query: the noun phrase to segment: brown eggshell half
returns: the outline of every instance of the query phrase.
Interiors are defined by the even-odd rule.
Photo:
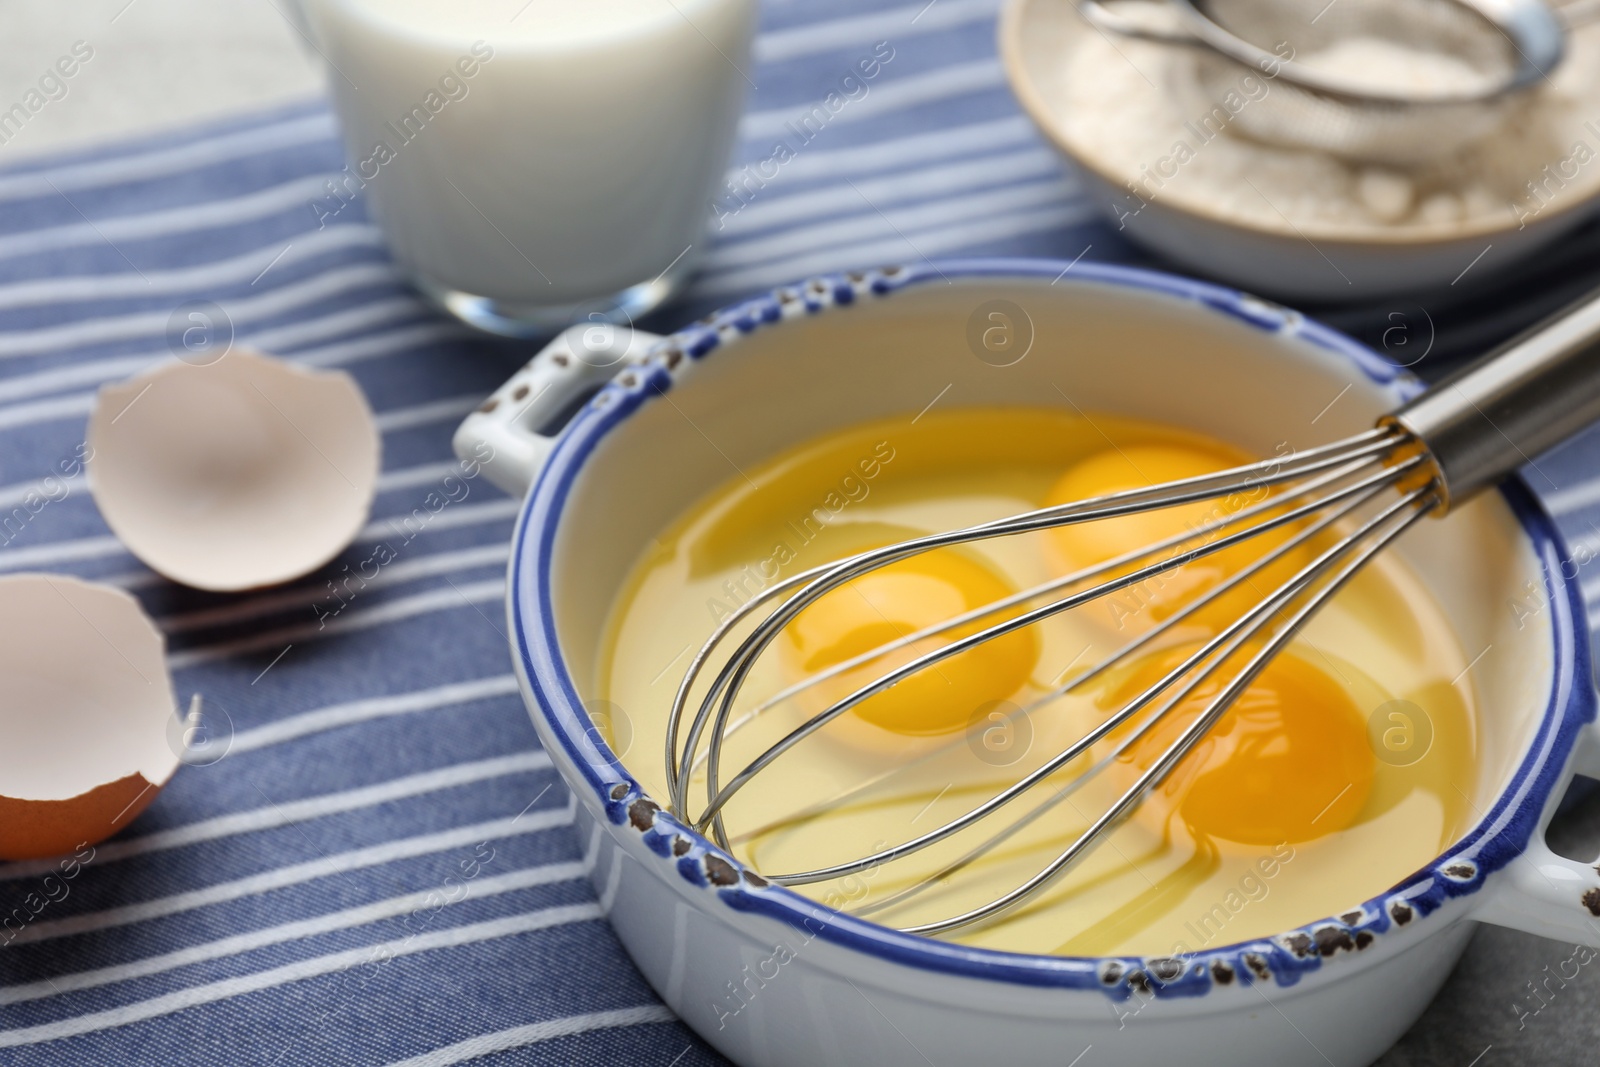
[[[126,826],[154,800],[161,788],[138,774],[132,774],[69,799],[56,801],[32,801],[0,796],[0,857],[8,860],[43,858],[67,854],[83,846],[96,844]]]
[[[59,575],[21,574],[0,577],[0,728],[0,859],[24,859],[60,855],[107,838],[130,823],[168,781],[181,760],[173,740],[174,697],[165,661],[165,639],[134,598],[118,589]]]
[[[345,373],[310,370],[237,348],[203,366],[176,360],[124,383],[102,387],[89,422],[87,468],[91,490],[107,523],[133,554],[156,571],[177,582],[209,591],[238,591],[281,583],[303,576],[328,562],[351,542],[366,522],[376,489],[382,443],[370,409],[356,381]]]

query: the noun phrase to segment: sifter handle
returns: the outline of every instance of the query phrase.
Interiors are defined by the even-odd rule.
[[[1444,489],[1446,510],[1508,477],[1521,466],[1600,419],[1600,294],[1591,295],[1519,336],[1382,419],[1381,424],[1402,426],[1427,448]]]

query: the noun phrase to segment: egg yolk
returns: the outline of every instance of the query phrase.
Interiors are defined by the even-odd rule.
[[[805,678],[896,640],[1012,594],[1017,590],[990,568],[958,550],[943,549],[910,557],[848,582],[805,608],[786,628],[778,644],[786,672],[793,679]],[[905,735],[941,735],[966,728],[980,709],[1012,696],[1026,684],[1039,656],[1039,638],[1028,626],[916,671],[888,689],[857,704],[852,712],[876,726]],[[812,714],[917,657],[998,622],[1005,616],[991,615],[921,640],[849,670],[806,691],[804,704]]]
[[[1372,786],[1376,762],[1368,744],[1366,725],[1352,697],[1333,677],[1287,650],[1276,657],[1159,786],[1146,797],[1140,813],[1166,822],[1175,812],[1195,834],[1254,846],[1305,841],[1344,829],[1358,819]],[[1124,787],[1149,768],[1220,691],[1247,658],[1238,654],[1119,757]],[[1126,704],[1184,661],[1199,646],[1187,645],[1148,655],[1099,693],[1099,704],[1108,711]],[[1123,737],[1145,717],[1141,715],[1119,734]]]
[[[1206,500],[1050,529],[1049,540],[1063,569],[1077,570],[1193,530],[1266,500],[1267,487],[1242,483],[1237,490]],[[1240,464],[1240,460],[1220,451],[1166,444],[1142,444],[1104,450],[1076,463],[1055,483],[1044,502],[1049,506],[1072,503],[1112,493],[1220,472]],[[1285,527],[1271,530],[1232,547],[1204,555],[1112,594],[1103,600],[1117,629],[1146,629],[1292,536],[1293,531]],[[1262,571],[1262,589],[1272,588],[1311,558],[1300,550]],[[1241,611],[1237,590],[1205,609],[1201,614],[1215,620]],[[1122,574],[1201,544],[1197,539],[1124,567]],[[1236,532],[1229,528],[1207,536],[1213,539]]]

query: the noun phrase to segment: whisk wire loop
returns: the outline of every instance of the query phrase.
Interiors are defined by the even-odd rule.
[[[909,645],[1024,602],[1083,581],[1126,563],[1193,539],[1191,533],[1181,533],[1150,546],[1040,584],[885,643],[811,675],[774,694],[729,723],[721,735],[725,742],[765,713],[817,685]],[[1084,673],[1007,716],[1007,720],[1020,717],[1089,682],[1120,661],[1151,642],[1344,519],[1388,486],[1378,484],[1362,496],[1357,496],[1250,563]],[[948,745],[884,773],[890,775],[904,771],[946,751]],[[702,750],[693,756],[690,772],[699,770],[709,758],[709,750]],[[1323,477],[1331,480],[1358,468],[1354,463]],[[856,789],[871,787],[883,779],[871,779]]]
[[[1126,490],[1088,501],[1045,508],[951,533],[920,538],[814,567],[762,589],[721,623],[691,661],[675,695],[668,720],[665,745],[671,809],[682,817],[686,815],[688,784],[711,708],[724,690],[738,691],[732,675],[750,647],[760,641],[760,649],[806,606],[832,586],[817,589],[810,599],[791,598],[750,634],[714,679],[680,747],[680,725],[693,687],[716,650],[732,631],[764,605],[794,589],[807,590],[820,581],[840,584],[867,571],[925,551],[994,536],[1001,536],[1213,499],[1219,489],[1277,485],[1360,461],[1377,461],[1401,434],[1395,427],[1378,427],[1338,443],[1153,487]],[[1147,547],[1142,556],[1187,539],[1190,534]],[[1257,512],[1248,508],[1228,518],[1239,523]],[[1088,576],[1080,573],[1052,585],[1055,589]],[[992,605],[967,615],[976,618],[998,610]],[[1126,561],[1119,557],[1095,570],[1096,574]],[[936,633],[971,620],[964,617],[932,631]],[[1299,493],[1315,490],[1317,483],[1308,483]],[[1030,599],[1044,590],[1036,590],[1021,599]],[[904,639],[907,644],[924,634]]]
[[[1320,536],[1345,519],[1388,487],[1380,485],[1349,501],[1252,562],[1090,668],[1004,716],[1007,723],[1026,717],[1093,680],[1163,635],[1202,608],[1235,589],[1259,573]],[[958,736],[921,755],[886,770],[829,799],[785,816],[780,822],[790,822],[821,813],[939,757],[964,740]],[[729,738],[779,701],[773,696],[730,724],[724,738]],[[733,844],[774,830],[778,823],[767,823],[750,829],[731,839]],[[1142,724],[1132,736],[1120,743],[1110,756],[1117,756],[1149,728]],[[899,640],[858,656],[852,663],[865,663],[880,652],[900,644]],[[1063,787],[1057,800],[1083,781],[1077,777]],[[704,764],[705,752],[696,758],[695,769]],[[801,687],[797,684],[779,695],[796,693]],[[770,879],[784,883],[785,875]],[[918,635],[936,631],[932,626]],[[1083,778],[1096,773],[1092,768]]]
[[[1015,800],[1093,747],[1155,701],[1181,678],[1194,675],[1141,725],[1139,734],[1147,731],[1217,671],[1234,651],[1250,641],[1281,609],[1325,573],[1357,543],[1401,513],[1410,510],[1429,490],[1424,489],[1400,498],[1347,538],[1312,560],[1270,594],[1142,692],[1031,773],[964,814],[912,840],[855,861],[801,873],[764,875],[771,881],[787,885],[810,884],[860,872],[909,855],[956,834]],[[1168,771],[1184,753],[1179,752],[1167,765]],[[1244,691],[1241,685],[1227,704]],[[1123,750],[1139,735],[1124,741]],[[1165,772],[1149,784],[1158,785]]]
[[[1267,461],[1169,484],[1171,496],[1133,503],[1115,503],[1129,496],[1148,497],[1151,490],[1141,489],[1103,496],[1094,501],[1039,510],[1012,519],[899,543],[886,549],[873,550],[808,572],[782,584],[800,590],[758,625],[730,657],[703,700],[688,737],[683,766],[679,771],[680,815],[684,814],[691,753],[697,748],[713,704],[718,706],[708,758],[708,801],[714,799],[720,739],[725,737],[733,702],[757,658],[800,611],[833,588],[865,573],[924,551],[995,537],[1213,499],[1219,487],[1230,490],[1285,481],[1319,470],[1328,472],[1275,498],[1098,565],[1027,593],[976,610],[933,629],[936,633],[1070,583],[1080,581],[1173,546],[1242,523],[1335,482],[1377,459],[1376,450],[1396,435],[1377,430],[1349,443],[1341,454],[1325,448],[1300,456],[1311,461],[1295,464],[1289,473],[1269,473],[1283,461]],[[695,660],[702,663],[735,621],[729,618]],[[875,655],[916,640],[917,634],[869,653]],[[692,663],[681,696],[698,672]],[[675,737],[669,737],[669,761],[676,757]],[[681,713],[681,704],[674,703],[673,722]],[[1205,491],[1190,488],[1193,483],[1204,483]],[[1214,543],[1211,552],[1227,546]],[[1188,562],[1180,557],[1171,567]]]
[[[1299,522],[1335,503],[1373,488],[1392,485],[1424,461],[1419,457],[1413,457],[1304,505],[1276,515],[1268,515],[1250,528],[1201,543],[1197,546],[1005,620],[936,648],[890,671],[819,712],[753,760],[722,788],[717,787],[718,754],[737,690],[737,684],[723,693],[711,739],[711,755],[707,762],[708,804],[696,821],[697,828],[706,829],[740,789],[783,754],[855,706],[912,675],[977,646],[1183,566],[1205,556],[1228,549],[1274,529]],[[749,641],[734,655],[738,663],[737,682],[741,683],[778,630],[752,648]],[[815,580],[788,603],[808,597],[807,604],[846,581],[830,573]],[[1240,523],[1250,508],[1190,532],[1190,540]],[[1263,504],[1281,508],[1281,497]],[[789,609],[787,603],[774,616]],[[726,848],[724,836],[718,840]]]

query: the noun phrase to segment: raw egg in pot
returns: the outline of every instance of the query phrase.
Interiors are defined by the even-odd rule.
[[[1016,589],[991,568],[957,550],[939,549],[902,560],[833,589],[800,612],[780,638],[786,671],[797,679],[813,676],[870,651],[1015,593]],[[852,713],[883,729],[906,735],[946,734],[965,728],[976,710],[1012,696],[1026,684],[1039,656],[1039,640],[1031,628],[1023,628],[926,667],[856,705]],[[810,690],[808,707],[813,713],[921,655],[1001,621],[1004,615],[990,615],[914,642],[844,672]]]
[[[1266,500],[1271,492],[1264,484],[1242,481],[1237,491],[1218,498],[1059,527],[1049,531],[1049,541],[1064,568],[1074,570],[1105,562],[1138,547],[1152,545],[1198,529]],[[1044,503],[1054,506],[1224,471],[1248,462],[1249,458],[1224,449],[1172,443],[1147,443],[1116,447],[1097,452],[1074,463],[1052,486]],[[1105,598],[1104,605],[1118,630],[1133,624],[1141,630],[1163,618],[1290,538],[1294,532],[1286,527],[1264,533],[1234,546],[1195,558]],[[1282,580],[1312,557],[1297,551],[1271,567],[1261,581]],[[1125,572],[1204,544],[1198,537],[1122,568]],[[1239,607],[1229,595],[1203,613],[1206,618],[1217,619],[1238,614]],[[1227,528],[1203,536],[1212,541],[1235,531]]]
[[[1357,819],[1371,790],[1375,769],[1366,722],[1347,690],[1327,673],[1293,652],[1281,651],[1143,803],[1144,815],[1164,821],[1178,815],[1196,835],[1251,845],[1298,843],[1345,829]],[[1210,703],[1248,659],[1242,652],[1196,688],[1120,756],[1128,785],[1149,768]],[[1200,646],[1186,645],[1146,656],[1099,694],[1099,704],[1108,712],[1124,706],[1186,660]],[[1146,711],[1119,733],[1124,737],[1148,716]]]

